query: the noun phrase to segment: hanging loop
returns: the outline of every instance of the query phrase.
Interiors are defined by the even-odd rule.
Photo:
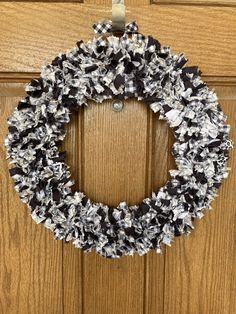
[[[115,33],[124,33],[125,29],[125,9],[124,0],[112,0],[112,32]]]

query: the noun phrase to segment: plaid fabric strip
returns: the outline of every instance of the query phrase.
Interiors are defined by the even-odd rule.
[[[154,81],[150,80],[150,82],[146,82],[145,87],[146,92],[150,94],[151,95],[155,94],[153,93],[156,92],[157,88],[157,83]]]
[[[125,27],[125,32],[128,33],[134,33],[138,32],[138,26],[136,22],[134,20],[133,22],[127,23]]]
[[[146,37],[142,34],[138,33],[135,34],[136,40],[137,42],[141,44],[144,42],[145,38]]]
[[[104,39],[100,37],[101,38],[97,38],[96,41],[96,45],[99,46],[106,46],[107,44],[106,40],[104,40]]]
[[[92,27],[93,27],[95,33],[98,34],[103,34],[111,32],[112,28],[112,21],[106,20],[108,21],[97,22],[99,23],[94,23]]]
[[[134,95],[136,91],[136,85],[135,87],[134,83],[132,79],[131,80],[125,81],[125,95],[130,97]]]
[[[121,43],[124,48],[127,48],[129,46],[130,42],[129,36],[125,33],[120,39]]]
[[[112,32],[112,21],[110,20],[105,20],[93,24],[93,28],[95,33],[98,34],[103,34],[107,33]],[[137,33],[138,31],[138,26],[136,22],[134,20],[133,22],[127,23],[125,26],[125,33]]]

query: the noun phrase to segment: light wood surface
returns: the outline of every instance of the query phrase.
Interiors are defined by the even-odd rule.
[[[55,4],[49,3],[34,3],[2,2],[0,6],[1,24],[0,40],[1,44],[0,55],[0,72],[37,72],[41,70],[41,65],[51,61],[57,54],[73,47],[78,40],[82,39],[86,41],[90,39],[93,34],[92,23],[103,18],[111,18],[111,7],[107,6],[72,3],[59,3]],[[178,53],[183,51],[189,60],[189,64],[197,64],[205,74],[219,76],[235,76],[236,70],[235,54],[236,46],[235,40],[236,36],[236,8],[226,7],[212,7],[171,5],[171,6],[144,5],[133,7],[127,6],[127,21],[137,20],[141,32],[152,35],[160,40],[163,45],[171,46],[173,50]]]
[[[24,93],[24,83],[39,75],[41,64],[48,62],[58,53],[69,49],[80,39],[89,40],[93,34],[90,24],[102,18],[110,18],[111,9],[107,0],[84,0],[84,3],[23,2],[0,2],[0,156],[0,310],[0,314],[152,314],[236,314],[235,242],[236,184],[236,154],[231,150],[229,165],[232,170],[220,189],[217,198],[212,204],[213,210],[205,212],[205,217],[194,223],[195,229],[190,236],[177,238],[171,248],[166,248],[160,256],[153,251],[144,256],[124,257],[118,260],[106,259],[93,253],[86,253],[74,248],[72,244],[53,240],[51,232],[32,221],[27,208],[20,201],[13,187],[13,182],[9,176],[3,141],[7,131],[6,120]],[[61,148],[68,151],[67,162],[71,169],[72,176],[75,180],[75,188],[80,188],[93,199],[115,205],[123,199],[134,205],[165,183],[169,176],[168,170],[176,168],[171,152],[173,134],[166,124],[150,111],[144,103],[132,99],[125,102],[124,110],[118,113],[111,110],[111,100],[98,105],[92,102],[73,116],[71,122],[67,127],[67,137]],[[231,136],[236,143],[236,11],[231,2],[225,0],[216,5],[210,1],[191,0],[183,5],[177,0],[152,4],[145,0],[131,0],[127,3],[127,21],[137,20],[142,32],[154,36],[177,52],[185,51],[190,63],[199,65],[208,84],[217,91],[218,97],[232,127]]]
[[[171,5],[176,4],[188,6],[190,5],[195,6],[209,6],[228,7],[232,7],[236,6],[236,1],[234,0],[153,0],[152,3],[152,4],[161,5]]]

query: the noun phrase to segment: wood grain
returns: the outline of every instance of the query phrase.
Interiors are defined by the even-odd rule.
[[[140,202],[145,196],[146,145],[147,127],[147,107],[142,103],[131,101],[125,101],[124,107],[122,111],[118,113],[112,110],[111,101],[98,104],[92,103],[84,110],[84,142],[83,146],[84,160],[83,166],[84,170],[84,180],[85,190],[93,200],[108,203],[113,206],[117,205],[119,201],[128,201],[130,205]]]
[[[29,215],[29,210],[23,205],[13,187],[13,182],[9,176],[5,150],[3,143],[7,130],[6,120],[12,111],[19,98],[22,94],[22,87],[19,95],[13,86],[8,85],[9,90],[13,96],[9,96],[9,91],[6,97],[1,91],[0,104],[0,165],[1,169],[0,178],[0,224],[1,228],[0,237],[0,313],[8,314],[19,313],[46,313],[50,307],[50,313],[63,313],[62,292],[63,281],[61,265],[62,261],[62,243],[58,241],[53,241],[51,232],[34,222]]]
[[[83,3],[87,4],[100,5],[111,6],[112,0],[84,0]],[[137,0],[126,0],[124,1],[126,6],[132,6],[137,5]],[[146,4],[146,5],[151,3],[151,0],[139,0],[138,3],[138,5],[142,5]]]
[[[188,5],[199,6],[216,6],[223,7],[232,6],[230,7],[236,6],[236,1],[234,0],[153,0],[152,4],[161,5],[177,5],[175,4],[190,6]]]
[[[19,0],[10,0],[7,2],[25,2],[34,3],[38,3],[38,4],[43,2],[48,3],[48,2],[51,3],[62,3],[60,2],[67,3],[83,3],[83,0],[62,0],[64,1],[60,0],[23,0],[25,1]],[[5,2],[5,0],[0,0],[0,4],[2,2]]]
[[[59,3],[55,6],[49,3],[41,3],[39,7],[38,3],[14,3],[2,2],[0,6],[1,22],[1,29],[0,38],[1,42],[0,63],[0,71],[9,72],[36,72],[41,70],[41,64],[49,62],[57,54],[74,46],[79,39],[88,40],[93,34],[91,27],[93,22],[103,18],[110,18],[112,8],[99,5]],[[127,20],[136,19],[140,26],[140,31],[146,34],[151,34],[160,40],[163,45],[171,46],[174,52],[184,51],[189,60],[189,64],[198,64],[205,75],[215,75],[234,76],[236,72],[235,52],[236,46],[236,9],[228,7],[221,8],[217,7],[185,6],[176,5],[168,6],[145,5],[141,7],[127,7]]]

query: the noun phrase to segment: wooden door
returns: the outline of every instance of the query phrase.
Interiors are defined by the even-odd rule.
[[[24,84],[32,78],[37,77],[44,62],[50,62],[57,53],[65,51],[81,39],[88,40],[93,36],[92,23],[103,18],[111,18],[111,0],[95,0],[52,2],[41,2],[30,1],[20,2],[0,2],[0,121],[1,153],[0,170],[0,313],[5,314],[55,314],[154,314],[158,313],[171,314],[236,314],[235,244],[236,182],[235,176],[236,154],[232,150],[229,165],[232,171],[219,190],[219,196],[212,204],[213,210],[207,211],[203,219],[195,222],[195,229],[190,236],[177,238],[171,248],[166,248],[161,256],[151,251],[145,256],[123,257],[119,259],[106,259],[93,253],[84,253],[70,244],[52,240],[52,232],[32,222],[28,208],[22,204],[13,188],[13,183],[9,176],[3,141],[7,131],[6,119],[11,113],[17,102],[24,94]],[[168,180],[168,170],[175,167],[170,151],[174,136],[165,123],[157,118],[145,105],[134,100],[125,101],[124,109],[118,113],[111,110],[111,102],[107,101],[98,106],[93,104],[73,116],[64,145],[68,152],[68,162],[77,186],[81,187],[92,199],[114,205],[121,200],[126,200],[132,204],[138,203],[154,189],[161,186]],[[155,0],[151,3],[147,0],[127,0],[127,21],[137,20],[141,32],[152,35],[164,45],[171,46],[174,52],[185,52],[191,65],[199,65],[208,84],[217,91],[223,109],[232,127],[230,136],[236,141],[236,1],[229,0]]]

